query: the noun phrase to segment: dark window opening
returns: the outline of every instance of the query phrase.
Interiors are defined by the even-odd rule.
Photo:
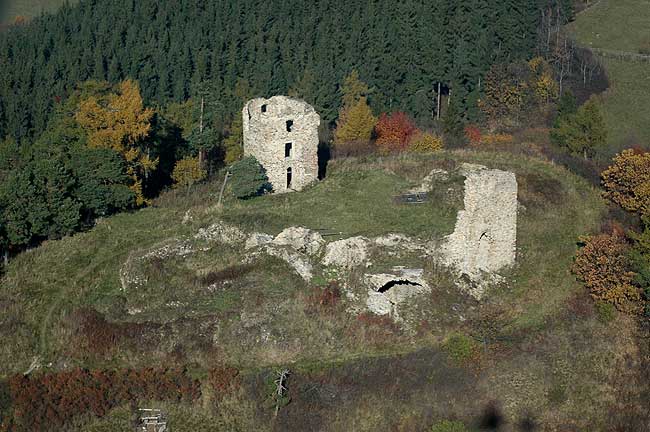
[[[286,123],[286,128],[287,132],[291,132],[292,131],[293,121],[294,120],[287,120]]]
[[[291,188],[292,178],[292,168],[290,167],[288,168],[287,169],[287,189],[289,189]]]
[[[262,113],[266,113],[267,111],[267,105],[265,104],[264,103],[261,107],[261,111]]]
[[[289,158],[291,156],[292,144],[292,143],[288,142],[290,143],[285,143],[285,158]]]
[[[406,280],[392,280],[387,283],[378,289],[379,294],[380,293],[384,293],[391,289],[393,287],[397,285],[421,286],[423,286],[421,284],[414,282],[413,282]]]

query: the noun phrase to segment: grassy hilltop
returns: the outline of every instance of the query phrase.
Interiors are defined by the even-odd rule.
[[[457,417],[473,425],[491,400],[497,400],[511,423],[532,414],[539,421],[560,425],[582,418],[582,425],[606,424],[607,387],[627,339],[624,321],[602,325],[589,300],[568,271],[580,234],[598,229],[605,207],[597,192],[583,180],[548,162],[496,153],[445,152],[434,156],[355,159],[332,162],[326,179],[300,193],[262,197],[242,203],[229,199],[222,210],[214,206],[220,184],[198,186],[188,196],[182,191],[165,194],[150,208],[101,220],[91,231],[45,244],[16,258],[9,266],[0,295],[9,322],[0,353],[1,374],[24,372],[36,357],[43,368],[185,366],[200,380],[213,364],[233,364],[241,370],[241,388],[214,409],[166,403],[177,432],[211,424],[244,430],[376,430],[390,424],[408,430],[421,430],[437,418]],[[439,239],[452,231],[457,211],[462,207],[462,178],[452,178],[435,189],[428,204],[417,206],[397,203],[392,196],[417,184],[434,167],[450,169],[464,161],[515,171],[519,186],[518,266],[508,274],[508,282],[493,289],[485,302],[478,303],[460,292],[443,269],[436,269],[415,255],[396,258],[424,268],[433,293],[416,304],[421,320],[410,331],[382,318],[349,312],[345,293],[332,303],[322,299],[330,276],[317,267],[311,285],[301,280],[284,261],[269,257],[253,260],[235,246],[203,243],[193,238],[199,230],[222,220],[248,231],[262,231],[274,234],[290,224],[327,230],[326,241],[357,235],[374,236],[397,232],[423,239]],[[265,373],[282,365],[291,367],[291,402],[272,425],[263,403]],[[93,420],[91,430],[109,430],[128,424],[129,409],[113,409],[105,418]],[[123,289],[124,267],[130,259],[144,284],[141,289]],[[198,252],[184,256],[164,255],[140,261],[146,253],[178,247],[194,247]],[[354,272],[338,282],[342,292],[360,282]],[[386,374],[392,369],[403,376],[398,385]],[[377,256],[372,266],[397,263]]]
[[[609,134],[609,142],[613,149],[620,149],[633,144],[650,144],[650,64],[650,58],[646,61],[625,60],[607,57],[603,59],[610,81],[610,88],[603,94],[604,112]],[[650,55],[650,5],[647,0],[602,0],[579,15],[571,27],[575,34],[579,43],[587,47],[629,53]]]

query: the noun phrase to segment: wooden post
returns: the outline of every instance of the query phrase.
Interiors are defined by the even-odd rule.
[[[217,205],[220,207],[221,207],[222,199],[226,184],[228,179],[230,175],[229,171],[226,171],[226,172],[223,183],[222,184],[219,196]]]
[[[203,136],[202,137],[203,130],[203,126],[204,104],[204,98],[202,95],[201,100],[200,114],[199,131],[200,135],[202,140]],[[199,167],[203,168],[203,148],[199,148]]]
[[[439,80],[438,84],[437,101],[437,107],[436,116],[437,120],[440,120],[441,99],[441,84]]]

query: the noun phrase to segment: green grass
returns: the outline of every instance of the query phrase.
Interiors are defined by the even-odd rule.
[[[578,419],[581,430],[604,421],[608,401],[604,387],[617,355],[619,319],[603,325],[594,314],[578,317],[567,309],[567,301],[583,289],[568,272],[578,235],[597,229],[605,207],[596,189],[562,168],[543,161],[500,153],[445,152],[429,157],[374,158],[338,161],[330,166],[329,177],[301,193],[257,198],[243,203],[228,199],[222,210],[213,206],[219,183],[199,185],[189,195],[176,191],[166,193],[150,208],[101,220],[93,230],[40,246],[13,259],[2,282],[0,329],[0,375],[25,371],[36,354],[54,370],[71,366],[101,367],[181,364],[203,372],[217,362],[240,366],[245,386],[229,401],[210,406],[208,394],[201,403],[190,406],[166,404],[173,422],[188,418],[187,424],[175,424],[175,430],[261,430],[273,414],[262,409],[259,378],[278,365],[289,366],[291,403],[277,421],[286,430],[314,430],[290,422],[310,422],[316,410],[327,430],[387,430],[428,430],[436,419],[451,416],[470,423],[479,416],[484,404],[495,398],[504,402],[505,415],[513,421],[532,408],[549,424]],[[481,305],[466,297],[443,277],[427,276],[433,293],[418,299],[414,310],[421,315],[422,329],[402,332],[389,321],[370,316],[362,320],[349,311],[345,292],[337,307],[315,308],[308,298],[314,291],[283,262],[274,258],[260,258],[238,273],[209,287],[204,279],[209,274],[224,274],[251,254],[234,247],[191,240],[198,229],[224,219],[274,234],[286,225],[299,224],[373,236],[394,230],[425,239],[438,238],[451,230],[460,202],[440,194],[430,204],[405,208],[392,202],[392,195],[419,182],[433,166],[450,166],[465,161],[516,172],[519,188],[518,266],[510,272],[508,283],[493,290]],[[107,357],[84,355],[88,348],[74,330],[73,312],[83,306],[92,306],[120,325],[140,325],[145,330],[136,340],[144,349],[118,341]],[[446,336],[462,333],[476,342],[476,355],[461,366],[451,363],[440,347]],[[130,416],[126,407],[116,409],[103,419],[80,418],[77,430],[122,430]],[[186,241],[205,249],[183,258],[141,259],[147,252]],[[120,285],[120,270],[129,258],[149,282],[138,287]],[[419,256],[372,256],[379,268],[406,259],[428,267]],[[360,276],[354,274],[340,284],[344,292],[354,287]],[[439,186],[440,191],[458,187],[458,178]],[[316,264],[317,286],[328,282]],[[466,347],[460,346],[460,355],[466,359]],[[483,333],[491,338],[484,346]],[[472,388],[473,398],[464,397]]]
[[[650,47],[650,3],[646,0],[601,0],[595,5],[578,16],[574,29],[579,41],[586,46],[593,48],[598,48],[631,52],[635,52],[644,47]]]
[[[290,225],[300,225],[346,237],[358,235],[373,236],[394,232],[425,238],[439,238],[452,232],[458,209],[462,207],[462,199],[459,199],[462,188],[462,178],[451,179],[437,189],[426,203],[418,205],[400,204],[394,202],[395,196],[418,184],[421,180],[436,164],[435,160],[405,158],[397,161],[389,159],[385,166],[379,161],[360,163],[337,162],[331,169],[331,174],[325,182],[320,182],[298,194],[271,195],[248,201],[229,200],[228,209],[223,215],[224,220],[240,225],[252,231],[268,232],[275,234]],[[456,195],[446,193],[449,188],[456,190]],[[396,172],[391,165],[398,167],[402,171]]]
[[[65,0],[3,0],[0,4],[0,24],[5,23],[12,23],[18,16],[22,16],[26,18],[32,18],[37,16],[44,12],[54,12],[65,3]],[[73,4],[79,0],[68,0],[68,3]]]
[[[403,233],[426,240],[439,239],[452,231],[458,209],[462,206],[462,177],[439,184],[429,202],[421,205],[397,204],[392,196],[417,184],[434,167],[452,165],[467,161],[514,171],[518,175],[520,203],[518,243],[519,265],[513,271],[511,283],[494,291],[493,300],[512,310],[511,330],[538,326],[580,287],[568,273],[578,235],[596,229],[604,206],[596,190],[561,168],[537,160],[498,153],[442,153],[432,157],[404,157],[338,161],[330,167],[328,178],[299,193],[261,197],[244,202],[228,198],[223,209],[215,208],[213,196],[219,189],[217,182],[196,188],[190,196],[174,191],[158,199],[154,207],[101,220],[93,230],[57,241],[50,241],[15,258],[8,267],[0,297],[8,312],[0,336],[13,341],[0,347],[0,372],[26,370],[33,357],[40,354],[45,361],[69,357],[75,325],[72,313],[81,307],[91,307],[106,315],[109,321],[146,324],[165,341],[158,358],[163,359],[176,344],[184,347],[188,355],[201,359],[204,344],[216,339],[227,349],[221,354],[231,363],[265,364],[292,359],[313,359],[357,356],[364,353],[401,350],[411,337],[373,341],[359,343],[354,317],[341,310],[332,315],[310,317],[304,308],[310,288],[283,262],[274,258],[259,259],[241,275],[212,286],[201,282],[202,275],[226,270],[239,264],[246,254],[236,248],[213,244],[185,258],[141,259],[145,254],[166,245],[173,246],[189,240],[197,249],[207,245],[191,240],[198,229],[220,220],[238,224],[248,231],[259,230],[274,234],[291,224],[325,229],[345,237],[356,235],[376,236],[392,232]],[[441,337],[458,325],[458,318],[449,305],[468,302],[441,272],[432,272],[434,294],[415,305],[422,318],[432,317],[433,333]],[[427,268],[428,264],[416,255],[381,256],[374,251],[372,272],[405,262]],[[122,352],[96,364],[140,364],[153,360]],[[120,277],[127,261],[131,263],[128,269],[148,282],[141,286],[122,287]],[[293,341],[281,352],[255,342],[267,337]],[[316,264],[314,285],[323,285],[326,279]],[[188,210],[193,221],[181,223]],[[196,326],[204,325],[204,332],[194,332]],[[347,283],[359,283],[356,274]],[[336,240],[336,236],[325,236],[328,241]],[[473,314],[471,307],[462,313]]]
[[[605,111],[605,118],[609,131],[609,146],[615,151],[632,144],[650,145],[650,62],[638,62],[606,58],[604,62],[610,81],[610,87],[603,95],[602,99]],[[577,20],[570,27],[581,44],[588,47],[637,53],[643,50],[650,51],[650,2],[646,0],[601,0],[598,4],[578,16]]]

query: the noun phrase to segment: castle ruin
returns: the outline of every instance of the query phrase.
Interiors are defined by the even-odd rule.
[[[299,190],[318,178],[318,129],[321,119],[312,106],[301,100],[283,96],[274,96],[268,99],[258,98],[250,100],[242,109],[243,124],[244,154],[254,156],[264,168],[275,192],[286,192]]]

